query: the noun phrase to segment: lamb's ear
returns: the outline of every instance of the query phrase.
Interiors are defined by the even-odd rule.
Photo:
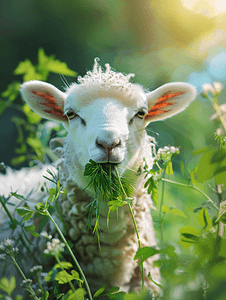
[[[26,82],[21,85],[20,91],[23,98],[31,109],[44,118],[62,122],[67,122],[67,118],[64,114],[64,102],[66,97],[65,93],[62,92],[52,85],[44,82],[33,80],[35,81]]]
[[[187,83],[176,82],[174,83],[170,83],[166,84],[151,92],[146,94],[148,102],[148,113],[145,117],[146,126],[150,122],[162,120],[170,117],[178,113],[186,108],[190,103],[190,102],[194,100],[197,94],[195,87]]]

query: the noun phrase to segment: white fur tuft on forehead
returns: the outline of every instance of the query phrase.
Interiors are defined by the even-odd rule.
[[[88,71],[84,77],[78,76],[77,80],[79,84],[72,84],[70,88],[67,90],[67,94],[76,94],[76,98],[80,96],[84,99],[86,97],[90,95],[92,96],[90,100],[95,98],[104,97],[110,98],[115,97],[120,100],[124,102],[125,104],[135,100],[139,101],[140,98],[144,99],[144,91],[142,86],[138,84],[131,83],[130,79],[136,75],[129,73],[127,76],[120,72],[116,72],[112,70],[109,64],[105,64],[105,71],[99,64],[99,58],[95,58],[94,62],[94,66],[92,71]]]

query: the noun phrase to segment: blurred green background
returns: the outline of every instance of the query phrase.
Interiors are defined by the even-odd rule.
[[[13,80],[23,80],[12,74],[19,62],[28,58],[35,64],[37,60],[38,48],[43,47],[47,55],[55,54],[56,58],[67,63],[69,67],[83,76],[87,70],[91,68],[95,57],[99,57],[103,66],[107,61],[117,70],[127,73],[131,72],[136,74],[134,81],[151,90],[167,82],[174,81],[181,81],[193,83],[200,92],[203,82],[221,81],[224,85],[226,78],[226,49],[225,45],[226,37],[226,5],[224,0],[213,1],[187,0],[162,1],[156,0],[100,0],[92,1],[66,0],[62,1],[58,0],[11,0],[0,2],[0,42],[1,78],[0,89],[2,93]],[[166,121],[154,123],[149,126],[150,134],[156,138],[159,146],[170,144],[181,146],[182,154],[188,161],[192,158],[187,155],[192,150],[212,142],[215,125],[210,122],[209,118],[213,112],[211,105],[207,100],[198,97],[184,113]],[[16,126],[11,120],[12,116],[18,115],[23,116],[11,105],[0,117],[0,160],[13,167],[10,161],[15,155],[14,150],[18,134]],[[53,74],[47,80],[60,88],[64,85],[59,75]],[[68,77],[67,81],[71,82],[76,79]],[[22,103],[19,96],[16,103]],[[225,102],[222,95],[220,102]]]

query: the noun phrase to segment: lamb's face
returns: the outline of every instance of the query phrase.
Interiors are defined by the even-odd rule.
[[[119,164],[133,169],[142,159],[142,155],[151,157],[150,150],[146,150],[148,144],[144,128],[148,123],[165,119],[170,117],[185,109],[196,96],[196,89],[188,83],[168,83],[151,92],[145,92],[141,85],[131,83],[129,79],[135,75],[131,74],[126,75],[112,71],[108,64],[105,65],[106,69],[104,72],[96,59],[93,70],[88,72],[84,77],[78,77],[78,84],[73,84],[65,94],[50,84],[38,81],[32,81],[24,83],[21,88],[21,93],[24,99],[32,109],[45,118],[55,120],[63,123],[68,132],[64,146],[65,150],[65,160],[70,174],[80,187],[85,187],[87,183],[83,175],[85,165],[92,159],[97,162],[107,164]],[[140,152],[143,147],[147,154]]]
[[[134,159],[138,150],[142,145],[144,130],[144,118],[148,111],[147,101],[143,101],[142,105],[135,108],[134,105],[126,105],[115,98],[98,98],[91,101],[87,105],[82,105],[83,102],[76,101],[76,97],[72,95],[67,96],[64,109],[69,121],[66,126],[69,136],[70,143],[73,148],[74,156],[72,160],[77,166],[83,169],[90,159],[94,160],[96,162],[115,165],[118,164],[125,166]]]

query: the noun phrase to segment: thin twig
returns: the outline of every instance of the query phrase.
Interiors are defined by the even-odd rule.
[[[212,204],[219,212],[219,209],[210,197],[201,190],[198,187],[185,184],[177,182],[167,179],[162,178],[161,180],[172,184],[178,185],[184,187],[190,188],[195,190],[199,192],[212,203]]]

